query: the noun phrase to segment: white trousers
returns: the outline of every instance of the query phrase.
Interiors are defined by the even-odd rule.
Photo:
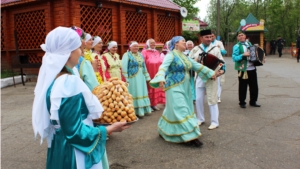
[[[201,123],[205,121],[204,112],[204,100],[206,89],[205,87],[197,87],[196,85],[196,106],[197,116],[198,122],[202,122]],[[209,105],[210,112],[211,118],[211,124],[217,126],[219,126],[219,120],[218,122],[219,113],[218,104],[213,104],[215,105]]]
[[[218,99],[221,99],[221,94],[222,90],[221,79],[220,77],[217,78],[218,86],[218,92],[217,90]]]

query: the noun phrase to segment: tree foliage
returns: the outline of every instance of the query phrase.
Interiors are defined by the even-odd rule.
[[[296,30],[300,30],[300,12],[299,8],[300,4],[300,0],[220,0],[221,7],[220,8],[220,36],[227,41],[227,32],[236,32],[240,25],[240,20],[246,18],[249,13],[251,13],[258,19],[265,19],[265,26],[269,31],[264,33],[268,41],[276,39],[278,35],[282,36],[286,41],[289,46],[291,42],[295,42],[298,33]],[[216,30],[217,26],[217,8],[216,6],[217,0],[211,0],[208,8],[208,12],[207,21],[211,28]]]
[[[194,19],[197,15],[199,11],[199,9],[193,6],[198,0],[171,0],[175,3],[182,7],[184,7],[188,10],[188,14],[186,18],[184,19]]]

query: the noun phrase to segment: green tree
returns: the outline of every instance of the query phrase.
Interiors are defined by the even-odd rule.
[[[265,36],[269,42],[272,39],[276,39],[279,34],[286,40],[286,45],[289,46],[291,42],[294,42],[298,32],[296,30],[300,30],[300,14],[299,12],[300,0],[220,0],[221,4],[220,13],[220,34],[222,38],[227,40],[227,33],[230,32],[235,31],[239,28],[241,19],[245,19],[250,12],[258,19],[265,19],[265,26],[268,30],[268,32],[265,32]],[[209,25],[211,29],[216,29],[217,21],[216,0],[211,0],[208,8],[208,12],[206,20]]]
[[[193,6],[193,5],[197,4],[195,3],[199,1],[197,0],[172,0],[173,2],[182,7],[184,7],[188,10],[188,14],[186,18],[184,19],[194,19],[197,15],[199,11],[199,9]]]

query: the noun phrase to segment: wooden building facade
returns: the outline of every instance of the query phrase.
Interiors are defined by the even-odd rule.
[[[158,42],[164,43],[176,35],[181,35],[182,27],[180,12],[180,7],[168,0],[90,0],[86,1],[82,0],[1,0],[1,70],[11,68],[11,57],[16,55],[16,50],[14,38],[14,30],[18,31],[18,43],[20,55],[27,55],[29,63],[41,63],[44,52],[40,49],[40,45],[44,43],[47,33],[56,27],[61,26],[69,27],[74,25],[83,28],[84,31],[94,35],[100,36],[105,44],[109,41],[113,40],[118,42],[119,54],[123,54],[128,48],[128,41],[135,40],[141,43],[145,43],[148,38],[153,38]],[[32,70],[27,69],[27,73],[33,73]]]

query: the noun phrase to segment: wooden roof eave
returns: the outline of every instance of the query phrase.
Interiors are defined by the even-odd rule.
[[[1,4],[1,8],[3,8],[12,6],[28,3],[33,2],[37,2],[40,0],[26,0],[24,1],[18,1],[5,4]]]
[[[132,2],[121,0],[111,0],[109,1],[115,2],[127,4],[133,5],[146,7],[151,8],[157,9],[170,11],[175,12],[180,12],[180,9],[176,10],[176,9],[167,8],[151,5],[141,3],[133,2]]]

